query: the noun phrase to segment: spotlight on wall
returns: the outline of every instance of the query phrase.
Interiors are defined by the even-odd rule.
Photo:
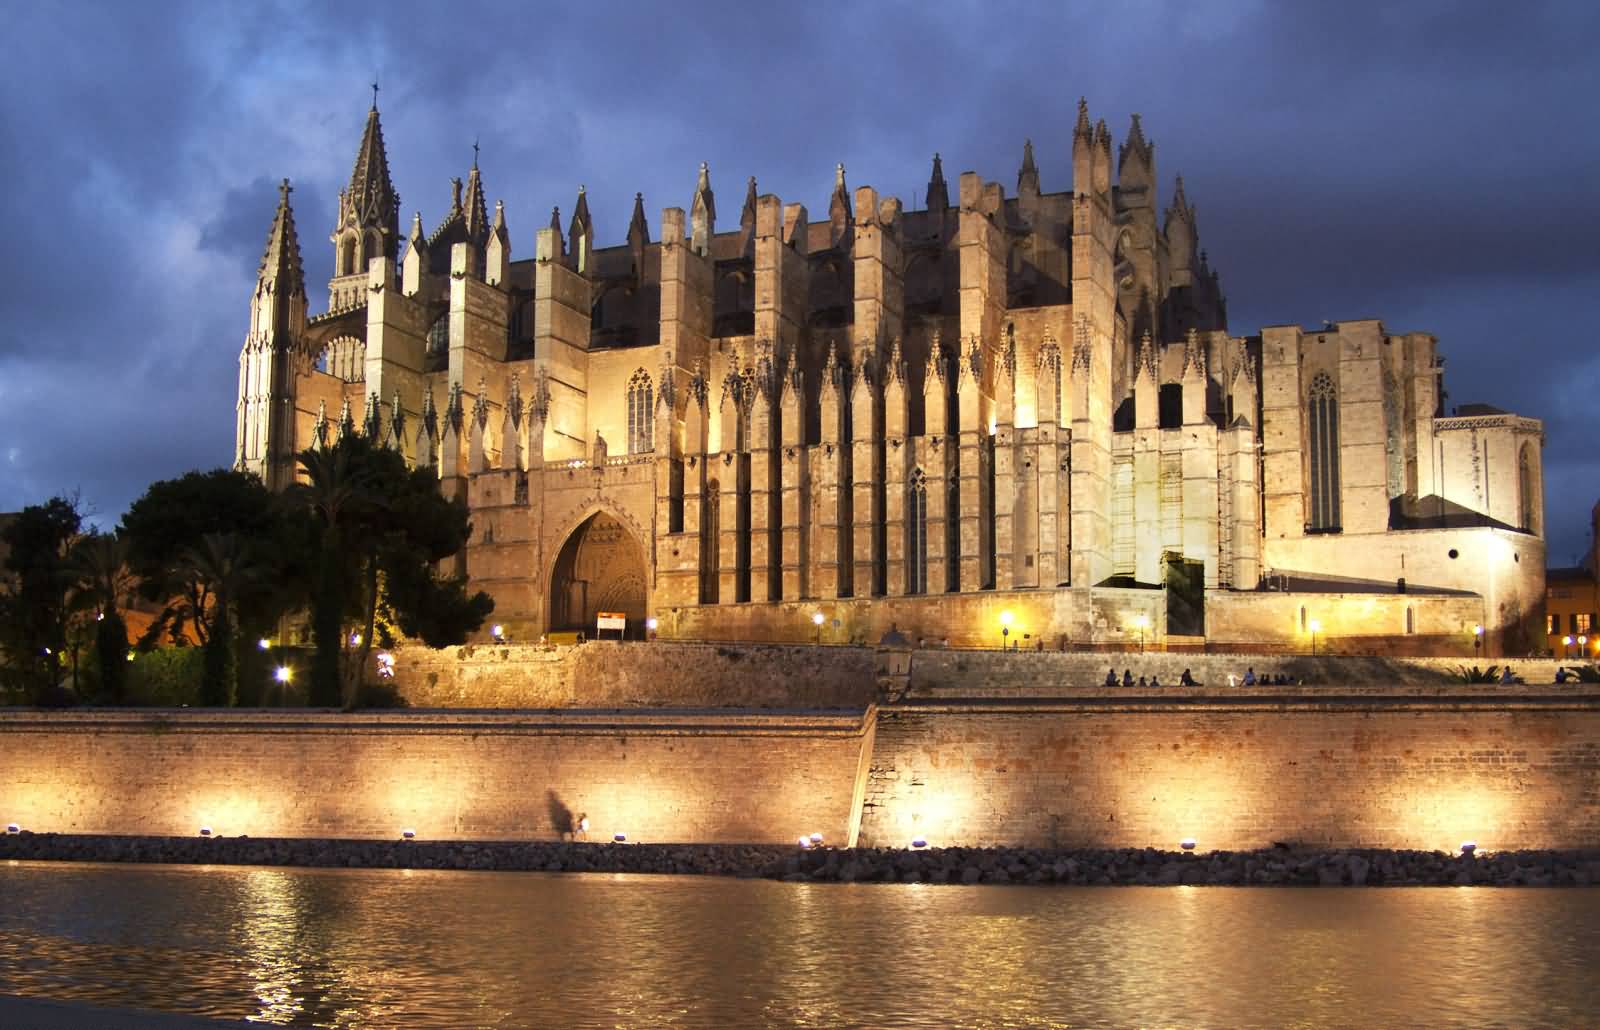
[[[401,830],[401,837],[405,840],[413,840],[416,835],[416,831],[412,828],[405,828]]]
[[[811,847],[810,838],[802,834],[798,839],[798,846],[802,849],[808,849]]]
[[[1476,842],[1471,841],[1465,841],[1460,846],[1461,855],[1469,857],[1473,856],[1477,848]]]
[[[266,638],[262,638],[258,640],[258,648],[263,651],[270,650],[272,644],[270,640]]]
[[[586,816],[579,818],[577,825],[580,832],[588,833],[590,823],[588,818]]]
[[[1186,852],[1191,852],[1195,850],[1197,846],[1197,841],[1191,837],[1185,837],[1180,843],[1181,849]]]
[[[212,829],[208,826],[201,826],[198,832],[200,837],[211,837],[213,833]]]
[[[274,679],[281,684],[286,684],[290,682],[292,677],[292,670],[287,666],[278,666],[274,673]]]
[[[612,839],[614,843],[626,843],[627,837],[625,833],[615,833]]]
[[[922,849],[927,847],[927,842],[925,838],[921,836],[916,836],[911,842],[911,847],[914,849]]]
[[[491,634],[494,640],[498,641],[502,641],[504,637],[504,629],[502,624],[494,624],[491,629]]]

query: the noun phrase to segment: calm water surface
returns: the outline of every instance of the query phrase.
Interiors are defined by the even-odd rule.
[[[0,992],[308,1026],[660,1027],[1505,1026],[1600,1027],[1600,890],[1318,889],[938,887],[913,885],[811,885],[711,878],[212,867],[134,867],[12,862],[0,865]]]

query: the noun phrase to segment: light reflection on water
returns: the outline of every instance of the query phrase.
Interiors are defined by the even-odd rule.
[[[715,1026],[719,1027],[1440,1026],[1600,1026],[1600,988],[1587,963],[1600,945],[1600,890],[929,887],[916,885],[815,885],[707,878],[208,867],[141,867],[23,863],[0,866],[0,991],[296,1025],[544,1027]]]

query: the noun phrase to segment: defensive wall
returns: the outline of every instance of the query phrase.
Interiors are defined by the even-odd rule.
[[[916,651],[904,701],[801,709],[770,706],[792,689],[821,706],[875,695],[872,650],[661,644],[595,645],[541,652],[540,710],[416,710],[391,712],[136,710],[0,711],[0,819],[34,831],[192,835],[203,825],[222,835],[395,838],[406,828],[427,839],[555,839],[589,816],[588,838],[716,843],[792,841],[801,832],[865,844],[1035,844],[1170,847],[1191,836],[1204,848],[1247,849],[1276,843],[1452,849],[1469,839],[1486,849],[1591,847],[1600,842],[1600,689],[1588,684],[1467,685],[1449,679],[1450,661],[1165,654],[1119,655],[1116,661],[1171,682],[1187,663],[1204,687],[1103,688],[1105,654]],[[401,657],[399,683],[418,676],[441,696],[517,701],[528,648],[479,648]],[[1306,676],[1304,687],[1226,686],[1225,670],[1270,672],[1277,661]],[[1520,663],[1528,680],[1547,680],[1554,664]]]

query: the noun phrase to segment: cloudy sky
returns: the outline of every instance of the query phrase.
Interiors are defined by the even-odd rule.
[[[951,174],[971,168],[1012,188],[1024,137],[1033,137],[1045,190],[1068,188],[1071,126],[1080,94],[1120,141],[1135,110],[1156,143],[1163,204],[1181,172],[1239,335],[1272,324],[1379,316],[1392,331],[1428,330],[1440,337],[1451,404],[1483,400],[1543,420],[1551,564],[1569,563],[1586,544],[1585,513],[1600,495],[1597,419],[1600,355],[1592,337],[1600,291],[1600,138],[1593,105],[1600,96],[1600,6],[1592,3],[1284,3],[1112,2],[849,4],[542,4],[58,3],[0,1],[0,511],[72,491],[110,524],[151,480],[231,462],[238,352],[248,323],[247,301],[282,177],[290,177],[315,313],[325,304],[337,191],[349,175],[375,76],[404,229],[417,209],[431,230],[448,207],[450,175],[464,175],[477,138],[489,197],[505,199],[514,252],[527,255],[535,228],[586,183],[601,244],[621,242],[635,191],[643,191],[653,223],[664,205],[688,205],[700,160],[733,212],[750,174],[764,191],[825,211],[836,161],[846,164],[850,183],[919,197],[935,150]]]

